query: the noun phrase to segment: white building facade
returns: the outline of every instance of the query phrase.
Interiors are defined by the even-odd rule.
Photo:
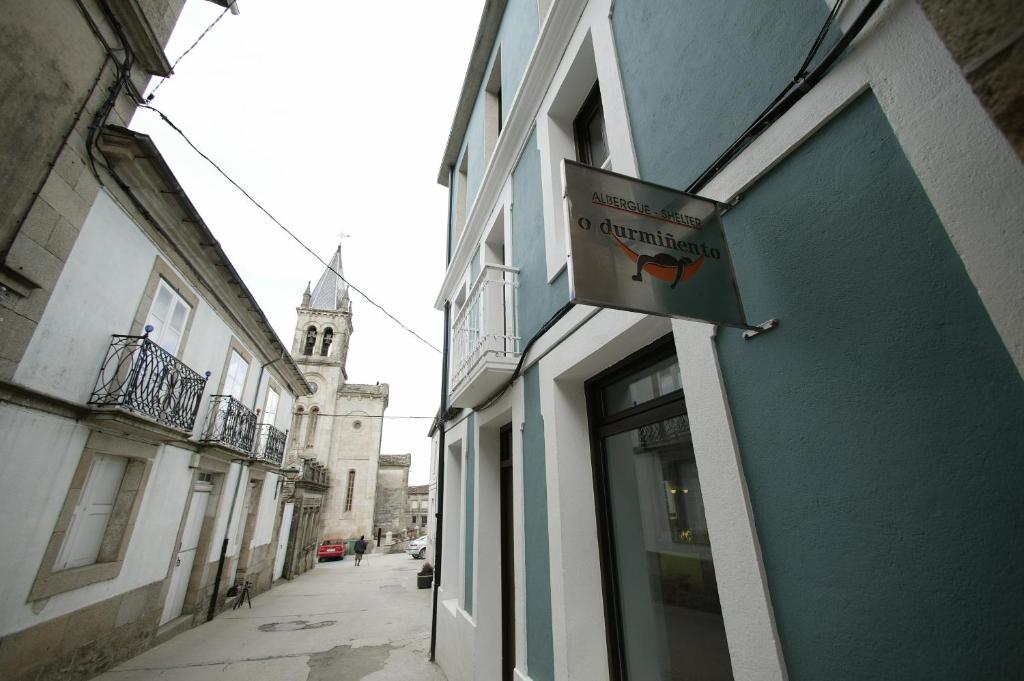
[[[487,1],[438,179],[450,191],[447,273],[435,306],[446,313],[445,398],[433,431],[439,519],[433,549],[436,572],[434,656],[451,680],[815,679],[1004,677],[1020,664],[1018,591],[1008,571],[1022,547],[1016,519],[1024,387],[1023,260],[1024,169],[1011,133],[971,89],[977,74],[955,60],[920,2],[829,3],[680,3],[668,0]],[[778,329],[746,341],[740,329],[578,304],[570,300],[563,158],[730,204],[723,219],[744,304],[753,322],[780,319]],[[1021,41],[1010,31],[990,55]]]
[[[270,587],[280,528],[280,468],[295,396],[307,392],[305,381],[253,298],[147,136],[108,125],[97,141],[111,170],[99,176],[107,187],[99,190],[12,379],[0,386],[0,506],[4,520],[0,535],[8,548],[0,557],[0,664],[6,678],[86,678],[223,609],[230,586],[250,582],[252,593]]]

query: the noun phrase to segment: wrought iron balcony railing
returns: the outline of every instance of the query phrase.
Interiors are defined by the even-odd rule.
[[[282,463],[287,435],[270,424],[260,424],[258,428],[258,435],[256,439],[256,447],[252,457],[278,466]]]
[[[231,395],[212,395],[205,428],[200,439],[203,442],[221,444],[248,454],[252,452],[257,426],[257,417],[254,413]]]
[[[114,335],[100,370],[95,390],[88,401],[90,405],[121,408],[152,419],[159,423],[189,432],[193,429],[201,398],[209,373],[203,377],[148,338],[148,334],[143,336]]]
[[[453,330],[451,387],[455,390],[481,360],[491,358],[519,358],[518,318],[517,311],[518,269],[496,265],[486,265],[473,285],[463,306],[456,317]]]

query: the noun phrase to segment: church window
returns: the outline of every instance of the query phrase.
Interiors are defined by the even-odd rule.
[[[299,406],[294,413],[293,418],[291,431],[294,437],[293,441],[298,441],[301,435],[300,430],[302,423],[302,418],[304,415],[304,407]]]
[[[353,502],[354,486],[356,472],[353,468],[348,471],[345,507],[345,511],[351,511]]]
[[[319,414],[319,407],[313,407],[310,411],[306,435],[306,448],[313,447],[315,443],[316,430]]]
[[[324,330],[321,345],[320,355],[325,357],[328,356],[330,346],[333,339],[333,330],[329,327]]]
[[[307,328],[305,344],[303,351],[303,354],[307,356],[312,355],[316,342],[317,332],[315,326],[311,326]]]

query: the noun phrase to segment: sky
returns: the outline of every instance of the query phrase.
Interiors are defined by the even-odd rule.
[[[152,101],[201,149],[325,261],[333,254],[341,234],[345,278],[438,348],[443,344],[443,316],[433,308],[444,274],[447,189],[437,183],[437,176],[483,5],[483,0],[394,0],[368,3],[337,0],[239,1],[240,15],[227,14],[178,65]],[[150,135],[280,336],[290,348],[302,292],[310,279],[315,283],[325,269],[193,151],[153,113],[140,108],[130,127]],[[390,383],[389,416],[433,416],[440,401],[440,354],[403,330],[353,291],[353,333],[347,365],[350,383]],[[426,484],[430,465],[429,420],[384,419],[382,453],[412,453],[410,484]],[[173,63],[223,10],[206,0],[188,0],[165,51]]]

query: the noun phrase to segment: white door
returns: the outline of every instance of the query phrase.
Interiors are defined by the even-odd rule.
[[[233,542],[236,548],[235,561],[231,569],[228,582],[229,586],[234,584],[243,550],[242,543],[244,539],[244,530],[250,512],[256,485],[256,481],[250,481],[247,486],[240,516],[235,531],[235,536]]]
[[[170,585],[160,623],[163,624],[179,616],[182,612],[189,579],[194,561],[211,488],[208,483],[197,483],[183,533],[180,549],[173,568]]]
[[[294,502],[285,504],[281,524],[273,572],[273,580],[277,580],[282,577],[286,554],[289,534],[294,511]]]

